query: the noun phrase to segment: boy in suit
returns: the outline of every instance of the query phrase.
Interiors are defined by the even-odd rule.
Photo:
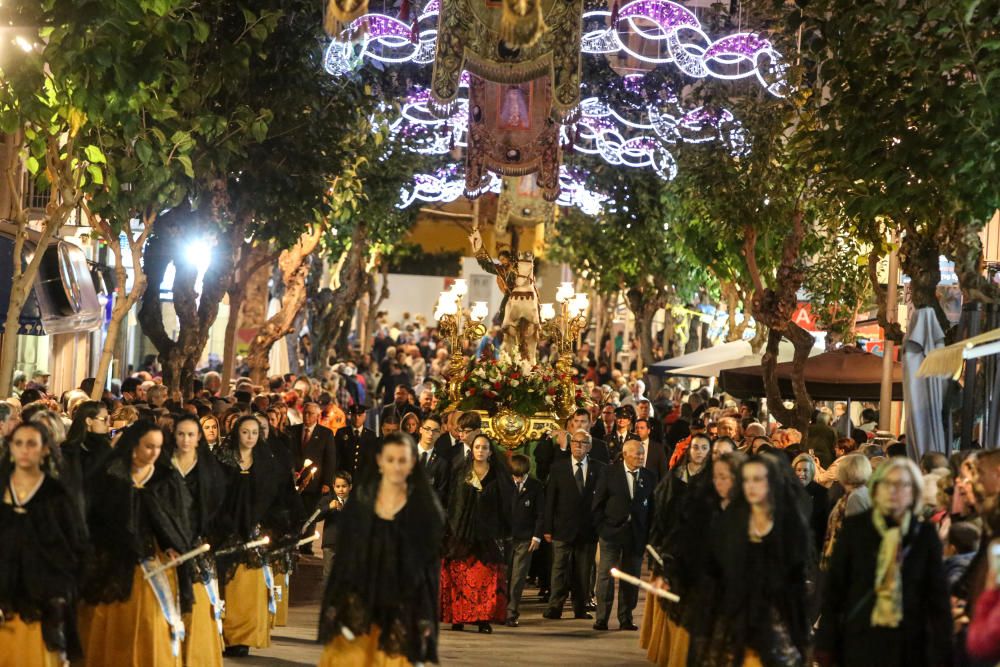
[[[319,507],[322,511],[319,518],[324,521],[322,540],[323,560],[323,581],[326,582],[332,569],[333,561],[336,549],[337,534],[336,536],[337,521],[348,500],[352,487],[352,475],[345,471],[338,471],[335,475],[333,493],[324,495],[319,502]]]
[[[512,516],[512,536],[508,556],[509,587],[508,592],[508,616],[505,624],[509,627],[518,627],[519,606],[533,552],[539,548],[542,538],[542,530],[544,491],[541,482],[529,476],[530,470],[530,458],[516,453],[511,459],[511,469],[516,491],[513,501]]]

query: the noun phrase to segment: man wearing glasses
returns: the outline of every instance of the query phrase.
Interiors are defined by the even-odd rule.
[[[418,462],[422,465],[436,492],[443,505],[447,507],[447,497],[450,462],[435,451],[435,442],[441,431],[441,418],[436,414],[429,414],[420,425],[418,447]]]
[[[605,403],[601,409],[600,418],[590,431],[593,438],[605,440],[615,431],[615,406],[611,403]]]
[[[574,619],[591,619],[586,608],[590,598],[589,589],[598,541],[593,517],[592,502],[597,483],[605,468],[604,464],[589,457],[592,438],[586,430],[571,433],[571,456],[555,461],[551,469],[546,497],[546,510],[543,522],[544,539],[553,545],[551,578],[552,590],[547,610],[542,614],[545,619],[557,619],[561,617],[562,609],[568,595],[572,591]]]

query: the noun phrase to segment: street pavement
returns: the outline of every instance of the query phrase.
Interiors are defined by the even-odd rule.
[[[536,589],[527,588],[522,604],[520,628],[510,628],[497,624],[492,635],[479,634],[474,626],[466,626],[465,632],[454,632],[446,625],[441,627],[439,655],[441,665],[479,665],[640,666],[646,664],[645,653],[638,645],[638,632],[619,631],[613,610],[610,631],[600,632],[592,630],[592,621],[571,619],[571,612],[561,620],[555,621],[540,618],[545,605],[538,601]],[[303,667],[317,665],[322,647],[315,642],[317,618],[319,614],[318,593],[320,588],[315,563],[308,563],[299,569],[291,585],[291,605],[288,626],[274,629],[271,648],[251,651],[250,657],[241,659],[226,658],[225,667],[253,666],[268,667]],[[635,623],[641,625],[645,594],[640,594],[640,602],[635,614]]]

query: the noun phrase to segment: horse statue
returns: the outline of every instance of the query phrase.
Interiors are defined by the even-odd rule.
[[[505,306],[501,328],[504,335],[501,350],[517,349],[521,358],[529,368],[537,362],[537,346],[541,331],[541,323],[539,313],[539,300],[535,286],[533,253],[519,253],[514,261],[497,262],[491,258],[483,246],[482,239],[476,227],[469,236],[473,250],[480,265],[483,269],[497,276],[505,297]]]

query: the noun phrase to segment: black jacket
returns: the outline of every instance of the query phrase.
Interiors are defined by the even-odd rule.
[[[332,431],[328,428],[319,424],[314,426],[308,443],[302,444],[304,424],[291,426],[288,431],[288,436],[293,457],[296,471],[301,470],[304,464],[305,459],[311,459],[312,465],[318,468],[317,473],[303,492],[312,494],[319,494],[323,486],[332,486],[338,463],[336,447]],[[302,475],[304,479],[308,471]]]
[[[324,523],[322,539],[322,548],[335,549],[338,525],[338,521],[342,515],[345,508],[351,502],[349,498],[341,509],[334,509],[330,507],[331,502],[337,497],[331,492],[322,496],[318,503],[318,508],[322,510],[317,520],[322,520]]]
[[[536,476],[544,482],[548,479],[553,463],[560,460],[567,460],[571,458],[571,453],[569,444],[564,450],[557,446],[551,436],[546,436],[537,442],[534,452],[534,456],[536,464]],[[589,458],[605,464],[611,462],[607,444],[602,440],[592,437],[591,451],[587,454]]]
[[[903,618],[899,628],[902,635],[890,641],[893,630],[872,627],[870,618],[874,604],[874,582],[877,556],[881,539],[872,521],[872,509],[846,519],[839,533],[825,581],[822,612],[816,638],[816,650],[833,654],[839,664],[851,667],[932,667],[951,664],[951,646],[952,624],[947,582],[942,563],[942,548],[935,530],[929,523],[912,520],[909,532],[903,539],[902,590]]]
[[[569,457],[555,463],[551,471],[546,494],[546,508],[543,524],[543,534],[551,534],[554,540],[566,542],[585,543],[597,542],[597,537],[592,512],[593,494],[606,467],[603,463],[589,458],[587,469],[587,474],[583,494],[579,492],[574,476],[575,470],[573,459]]]
[[[512,539],[517,540],[527,540],[535,537],[542,538],[545,496],[544,486],[536,479],[527,476],[520,491],[515,490],[511,519]]]
[[[435,448],[431,450],[428,460],[424,465],[424,470],[442,505],[447,507],[448,501],[449,486],[451,478],[452,459],[442,456]],[[418,448],[418,462],[422,460],[424,451]]]
[[[436,441],[434,447],[435,451],[443,458],[452,461],[464,454],[464,446],[460,439],[455,439],[454,443],[452,443],[451,435],[445,431]]]
[[[356,477],[360,474],[374,471],[375,463],[375,452],[378,440],[374,432],[366,428],[362,428],[360,437],[352,426],[346,426],[339,429],[334,436],[337,455],[336,460],[341,469]]]
[[[656,440],[651,437],[646,448],[646,457],[645,468],[654,473],[654,483],[657,483],[666,477],[669,471],[669,461],[672,452],[667,450],[665,446],[662,442]]]
[[[616,544],[629,545],[636,550],[642,550],[647,542],[650,528],[652,511],[652,501],[655,485],[653,472],[640,467],[634,495],[630,498],[624,463],[617,463],[608,467],[597,483],[592,506],[595,524],[600,538]]]

